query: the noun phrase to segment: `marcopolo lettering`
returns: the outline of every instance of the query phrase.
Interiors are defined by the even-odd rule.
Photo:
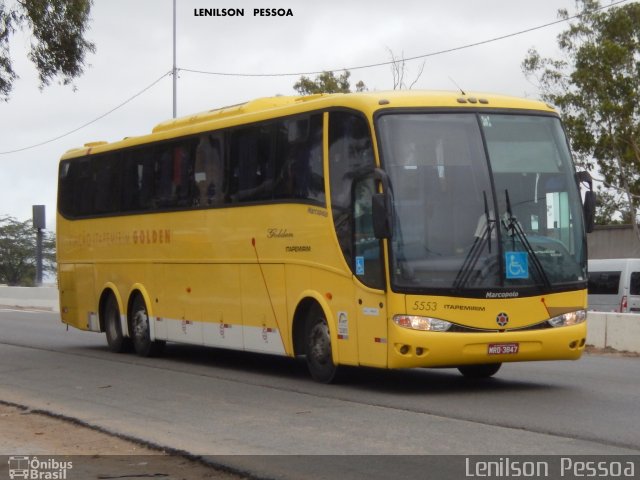
[[[519,297],[519,292],[515,291],[510,291],[512,292],[486,292],[486,297],[484,298],[514,298]]]

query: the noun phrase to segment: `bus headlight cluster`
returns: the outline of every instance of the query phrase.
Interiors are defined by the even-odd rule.
[[[552,318],[548,320],[549,324],[554,327],[569,326],[578,324],[583,322],[586,320],[587,314],[586,310],[578,310],[578,311],[566,313]]]
[[[447,321],[434,318],[410,315],[396,315],[392,318],[394,323],[402,327],[416,330],[427,331],[446,331],[450,329],[453,323]]]

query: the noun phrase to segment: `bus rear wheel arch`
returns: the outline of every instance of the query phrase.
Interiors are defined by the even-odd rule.
[[[165,345],[165,341],[151,341],[150,320],[147,307],[144,299],[140,292],[135,292],[131,297],[128,315],[128,319],[130,335],[132,339],[134,349],[138,355],[145,357],[151,357],[158,356],[163,352]]]

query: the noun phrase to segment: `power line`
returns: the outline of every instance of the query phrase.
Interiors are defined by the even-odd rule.
[[[35,148],[53,142],[70,135],[102,119],[127,104],[147,91],[166,77],[172,74],[172,71],[168,71],[150,84],[129,98],[105,113],[95,118],[72,130],[60,135],[42,142],[25,147],[7,151],[0,152],[1,155],[16,153]]]
[[[459,46],[402,59],[404,61],[411,61],[445,54],[487,44],[521,35],[573,20],[587,15],[582,13],[576,15],[508,34],[493,38]],[[384,62],[343,68],[336,68],[328,70],[304,72],[268,73],[244,73],[222,72],[215,72],[191,69],[181,68],[181,71],[193,73],[221,76],[246,77],[279,77],[309,75],[317,75],[326,72],[333,72],[347,70],[351,71],[390,65],[396,62],[392,60]],[[594,12],[610,8],[629,1],[630,0],[619,0],[608,5],[599,7]]]
[[[323,73],[326,71],[357,70],[384,66],[393,64],[394,60],[379,63],[320,71],[288,73],[243,73],[215,72],[173,67],[173,69],[165,73],[149,85],[107,112],[84,124],[66,133],[39,143],[17,149],[0,152],[1,155],[16,153],[35,148],[53,142],[70,135],[102,119],[130,102],[157,84],[164,78],[170,75],[176,76],[179,71],[201,74],[223,76],[246,77],[272,77],[314,75]],[[516,32],[473,43],[403,59],[405,61],[411,61],[435,56],[462,50],[502,40],[534,31],[582,17],[586,14],[577,14],[570,17]],[[610,8],[630,0],[619,0],[608,5],[601,7],[593,11],[598,11]]]

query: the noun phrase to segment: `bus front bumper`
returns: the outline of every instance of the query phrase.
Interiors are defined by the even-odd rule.
[[[426,332],[402,328],[394,324],[390,325],[388,348],[388,368],[439,367],[453,367],[461,365],[529,361],[554,360],[577,360],[585,350],[587,330],[585,322],[576,325],[535,330],[519,331],[461,333],[453,332]]]

